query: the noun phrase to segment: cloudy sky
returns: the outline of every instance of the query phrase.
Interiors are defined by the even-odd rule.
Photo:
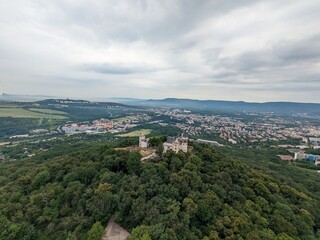
[[[168,97],[256,101],[287,101],[320,102],[320,0],[270,0],[266,1],[250,0],[185,0],[181,1],[169,0],[58,0],[53,1],[41,0],[0,0],[0,92],[19,94],[37,94],[80,98],[109,97],[163,98]]]

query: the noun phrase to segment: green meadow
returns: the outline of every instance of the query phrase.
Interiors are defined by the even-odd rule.
[[[22,118],[39,118],[58,119],[66,119],[67,117],[61,114],[66,114],[63,112],[46,109],[33,109],[38,111],[33,111],[31,108],[30,110],[10,105],[11,106],[4,106],[0,107],[0,118],[3,117]]]
[[[65,112],[56,110],[49,109],[37,108],[29,108],[31,109],[27,109],[30,111],[39,113],[50,114],[64,115],[68,113]]]
[[[139,129],[141,130],[136,130],[128,133],[120,134],[116,135],[119,137],[137,137],[141,135],[147,135],[151,133],[151,129]]]

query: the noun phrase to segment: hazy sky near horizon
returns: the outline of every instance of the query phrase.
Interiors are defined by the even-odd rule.
[[[270,0],[266,1],[250,0],[228,0],[224,1],[210,0],[90,0],[58,0],[54,1],[34,0],[1,0],[0,5],[0,92],[19,94],[38,94],[78,98],[113,97],[162,98],[168,97],[255,101],[287,101],[320,102],[320,0]]]

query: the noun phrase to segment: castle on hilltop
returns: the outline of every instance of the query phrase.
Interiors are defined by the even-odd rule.
[[[168,152],[166,151],[171,150],[175,152],[176,153],[178,153],[180,150],[186,153],[187,153],[188,149],[188,137],[187,137],[182,134],[181,136],[174,138],[168,138],[166,142],[163,143],[163,153]]]

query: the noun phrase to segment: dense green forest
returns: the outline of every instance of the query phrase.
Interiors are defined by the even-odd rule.
[[[139,154],[125,151],[115,151],[111,145],[93,144],[80,151],[55,155],[47,153],[45,158],[38,157],[34,159],[9,163],[0,165],[0,239],[89,239],[100,238],[98,233],[105,227],[108,220],[112,217],[120,224],[131,232],[130,239],[246,239],[250,240],[259,239],[320,239],[320,204],[318,192],[312,192],[312,188],[295,187],[294,183],[282,181],[280,173],[274,170],[272,174],[266,174],[210,147],[194,144],[192,153],[177,153],[169,152],[158,160],[141,162]]]

